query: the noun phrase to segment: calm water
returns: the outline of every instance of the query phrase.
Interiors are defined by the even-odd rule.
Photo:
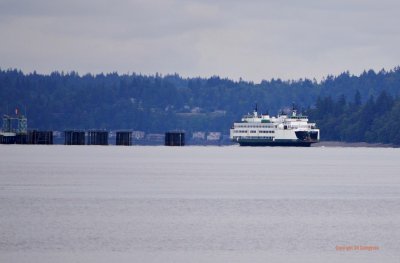
[[[400,254],[400,149],[376,148],[253,148],[227,147],[150,147],[42,146],[0,145],[0,262],[388,262],[399,262]],[[355,250],[355,246],[369,246],[372,250]],[[349,251],[337,250],[346,246]]]

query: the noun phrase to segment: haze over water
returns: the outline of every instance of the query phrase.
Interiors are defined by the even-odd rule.
[[[194,147],[153,147],[0,145],[0,262],[398,262],[400,255],[400,149],[386,148],[334,148],[326,147],[292,148]],[[370,250],[355,250],[355,246],[374,247]]]

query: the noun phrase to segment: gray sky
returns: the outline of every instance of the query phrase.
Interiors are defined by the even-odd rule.
[[[390,69],[400,64],[400,1],[396,0],[295,0],[267,0],[263,1],[215,0],[110,0],[0,0],[0,68],[19,68],[26,72],[35,70],[42,73],[75,70],[82,74],[108,72],[153,74],[157,72],[164,74],[176,72],[183,76],[193,77],[198,76],[206,77],[214,75],[236,79],[241,78],[257,82],[261,80],[274,78],[295,79],[307,77],[320,79],[329,74],[335,75],[347,70],[354,74],[359,74],[365,69]]]

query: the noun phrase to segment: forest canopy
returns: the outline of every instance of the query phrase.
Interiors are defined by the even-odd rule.
[[[389,71],[382,70],[378,72],[372,70],[366,71],[357,77],[346,72],[336,76],[328,76],[321,81],[307,79],[291,80],[272,79],[256,83],[241,80],[236,81],[216,76],[208,78],[184,78],[176,74],[163,76],[158,74],[148,76],[134,73],[122,75],[115,73],[93,75],[89,74],[81,75],[75,72],[54,72],[50,74],[26,73],[14,69],[0,70],[0,95],[2,99],[0,112],[4,114],[13,112],[16,107],[28,116],[29,128],[58,130],[73,129],[129,129],[150,132],[163,132],[167,130],[178,129],[189,132],[198,131],[218,131],[227,135],[233,121],[240,119],[242,115],[251,111],[257,102],[261,111],[274,115],[294,103],[300,111],[307,112],[310,116],[311,121],[316,121],[321,129],[321,140],[384,142],[400,144],[400,139],[392,132],[394,126],[400,123],[399,99],[400,87],[400,67]]]

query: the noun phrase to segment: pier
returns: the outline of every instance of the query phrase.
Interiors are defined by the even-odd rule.
[[[27,142],[27,144],[40,145],[52,145],[53,143],[53,131],[46,131],[30,130],[32,131],[28,131]]]
[[[109,135],[108,131],[102,130],[91,130],[86,134],[88,134],[87,141],[87,145],[108,145],[108,135]]]
[[[133,141],[132,132],[130,131],[117,131],[116,134],[116,145],[131,146]]]
[[[164,134],[160,133],[149,133],[147,134],[143,131],[124,130],[110,131],[99,129],[84,130],[68,129],[62,132],[58,131],[33,129],[27,130],[27,118],[16,110],[16,113],[12,115],[3,114],[3,125],[0,134],[0,144],[18,144],[41,145],[51,145],[55,144],[74,145],[109,145],[109,141],[118,146],[129,146],[133,145],[135,139],[135,144],[148,145],[161,145],[164,143],[165,146],[185,146],[185,132],[177,130],[169,131]]]
[[[69,130],[65,131],[64,132],[64,145],[85,145],[85,131]]]
[[[172,131],[170,132],[166,132],[165,135],[165,146],[184,146],[185,144],[185,134],[184,132],[176,131]]]

